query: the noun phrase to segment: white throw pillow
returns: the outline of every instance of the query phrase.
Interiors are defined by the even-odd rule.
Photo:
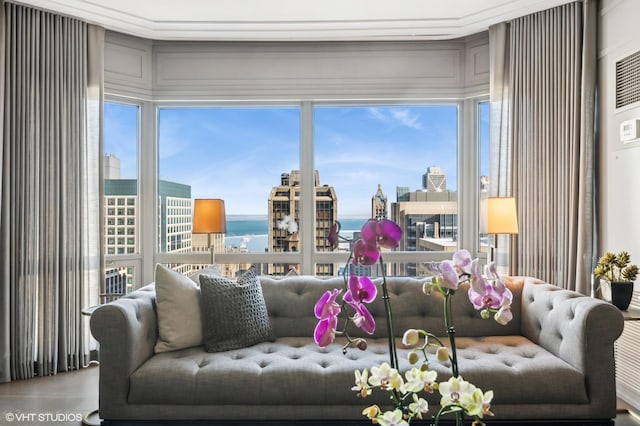
[[[158,325],[158,339],[155,346],[155,353],[178,350],[203,344],[200,293],[199,287],[189,278],[158,263],[155,273],[156,302]]]

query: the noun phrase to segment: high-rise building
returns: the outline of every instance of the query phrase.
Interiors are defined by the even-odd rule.
[[[104,156],[104,198],[105,254],[109,255],[128,254],[134,254],[138,252],[139,238],[138,213],[138,179],[120,179],[120,160],[114,155],[109,154]],[[191,217],[192,211],[191,202],[191,186],[167,181],[159,181],[158,185],[159,207],[159,222],[158,243],[160,251],[171,252],[189,252],[191,248]],[[130,268],[121,268],[106,271],[109,282],[113,282],[113,276],[125,274],[127,278],[127,285],[131,286],[133,274]],[[182,273],[189,273],[192,265],[184,264],[170,266]]]
[[[138,197],[138,179],[105,179],[104,183],[105,205],[105,249],[107,255],[128,254],[133,254],[138,251],[139,237],[139,229],[137,221]],[[191,251],[191,217],[192,211],[191,186],[162,180],[158,182],[159,212],[158,247],[161,252],[178,253]],[[186,264],[170,266],[182,273],[187,273],[191,272],[191,266]]]
[[[159,209],[159,248],[161,252],[174,253],[186,253],[191,251],[192,243],[192,209],[191,186],[174,182],[160,180],[158,183]],[[172,267],[180,273],[189,273],[191,270],[191,265],[184,264],[180,266],[176,265]]]
[[[105,286],[100,295],[100,303],[107,303],[117,299],[126,293],[127,293],[129,284],[129,279],[128,275],[132,273],[131,268],[112,268],[106,271],[105,276]]]
[[[121,163],[119,158],[112,154],[105,154],[104,159],[104,179],[120,179]]]
[[[434,192],[421,190],[407,193],[403,191],[397,197],[403,200],[392,204],[392,219],[402,228],[402,238],[399,245],[399,250],[406,251],[424,251],[441,250],[448,251],[457,249],[457,195],[456,191]],[[408,262],[404,264],[399,264],[395,273],[400,275],[413,276],[419,276],[427,272],[421,270],[419,264]]]
[[[403,201],[409,201],[410,188],[405,186],[397,186],[396,189],[396,199],[398,202]]]
[[[386,195],[382,191],[381,186],[379,183],[376,193],[373,195],[372,200],[371,217],[375,219],[384,219],[388,217],[387,199]]]
[[[446,191],[446,175],[440,167],[435,166],[431,166],[427,168],[427,172],[423,174],[422,183],[423,188],[430,192],[442,192]]]
[[[105,205],[105,252],[107,255],[130,254],[136,253],[138,245],[138,226],[136,217],[137,209],[137,180],[133,179],[105,179],[104,183]]]
[[[282,173],[279,186],[273,186],[268,201],[268,251],[277,252],[297,251],[300,243],[296,227],[282,226],[283,222],[300,224],[300,170],[294,170],[289,173]],[[316,170],[314,174],[315,198],[315,246],[317,251],[331,251],[327,238],[332,225],[337,219],[337,198],[334,187],[320,184],[319,172]],[[269,266],[268,273],[274,275],[285,275],[293,268],[297,269],[299,265],[283,264],[274,264]],[[331,264],[316,264],[316,275],[323,276],[334,276],[335,265]]]

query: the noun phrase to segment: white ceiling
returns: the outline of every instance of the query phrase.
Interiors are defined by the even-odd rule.
[[[167,40],[284,41],[356,40],[418,40],[458,38],[486,30],[490,25],[569,2],[574,0],[325,0],[319,1],[299,0],[8,0],[64,14],[102,25],[109,29],[151,39]]]

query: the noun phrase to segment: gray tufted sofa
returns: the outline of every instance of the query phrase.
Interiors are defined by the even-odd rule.
[[[376,333],[368,339],[368,350],[350,349],[343,355],[341,338],[327,348],[318,348],[311,337],[316,323],[312,307],[324,291],[343,285],[341,277],[324,280],[303,276],[280,279],[260,278],[276,340],[241,349],[209,354],[200,346],[177,351],[154,354],[157,332],[154,285],[149,285],[95,311],[91,318],[91,331],[100,344],[99,413],[104,420],[269,420],[273,421],[336,420],[363,420],[362,409],[373,403],[388,407],[388,395],[378,391],[364,401],[353,392],[354,370],[377,365],[388,360],[383,303],[378,299],[370,306],[378,324]],[[485,390],[494,390],[492,424],[507,421],[520,425],[522,420],[573,420],[581,424],[610,424],[616,413],[614,342],[623,330],[623,319],[619,310],[610,304],[530,278],[508,278],[508,285],[514,294],[512,322],[503,327],[492,320],[481,320],[461,289],[452,299],[461,376]],[[388,278],[397,337],[409,328],[423,328],[444,336],[442,299],[437,295],[425,296],[422,292],[422,281],[410,278]],[[430,366],[438,371],[438,381],[444,381],[450,376],[450,369],[434,359]],[[438,411],[439,395],[435,394],[428,399],[432,415]],[[407,349],[400,349],[401,369],[408,369]]]

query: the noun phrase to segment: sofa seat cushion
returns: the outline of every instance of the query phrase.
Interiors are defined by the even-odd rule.
[[[368,368],[388,361],[387,339],[370,339],[367,351],[349,349],[345,356],[342,352],[342,346],[334,343],[323,349],[314,344],[311,338],[287,337],[245,348],[210,354],[201,347],[156,354],[139,367],[130,377],[129,404],[182,404],[186,405],[227,404],[366,405],[374,403],[388,405],[388,394],[378,390],[363,402],[350,389],[354,381],[354,370]],[[496,336],[480,338],[456,338],[461,376],[485,390],[493,389],[495,395],[494,404],[546,403],[551,404],[588,404],[584,376],[568,364],[521,336]],[[450,369],[436,361],[434,356],[430,367],[438,372],[438,381],[446,381],[450,376]],[[404,372],[410,368],[407,359],[408,349],[399,349],[400,367]],[[438,405],[439,394],[427,397],[430,404]]]

